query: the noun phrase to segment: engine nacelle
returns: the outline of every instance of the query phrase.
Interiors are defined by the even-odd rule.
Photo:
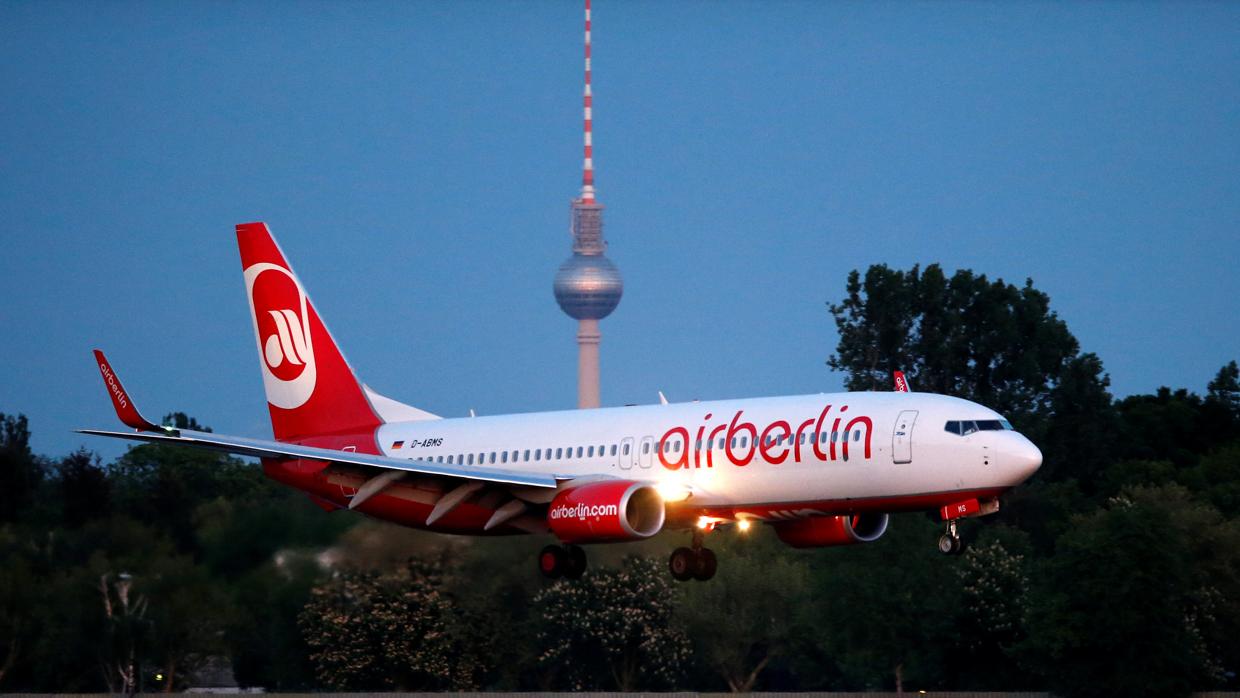
[[[888,527],[889,514],[866,514],[814,517],[772,524],[779,539],[790,547],[803,548],[834,546],[873,542],[882,536]]]
[[[664,502],[652,484],[630,481],[601,481],[583,484],[558,493],[549,506],[547,518],[550,529],[564,543],[587,543],[632,540],[651,537],[661,530],[665,517]]]

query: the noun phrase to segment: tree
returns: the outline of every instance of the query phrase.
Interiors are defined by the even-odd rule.
[[[1118,446],[1120,423],[1108,387],[1110,382],[1098,357],[1090,352],[1069,358],[1050,391],[1046,414],[1034,424],[1028,434],[1041,447],[1045,462],[1036,476],[1041,481],[1053,482],[1071,478],[1077,481],[1087,495],[1096,492],[1108,464],[1114,460]]]
[[[33,493],[44,478],[44,467],[40,459],[33,455],[29,446],[30,434],[27,417],[21,414],[14,416],[0,413],[0,521],[15,521],[30,505]]]
[[[311,653],[310,658],[320,682],[337,690],[382,690],[419,691],[472,688],[476,657],[458,642],[451,603],[441,592],[442,574],[440,566],[412,561],[402,573],[382,575],[375,572],[342,572],[338,577],[311,590],[311,598],[298,620]]]
[[[111,484],[97,456],[84,449],[80,449],[61,460],[55,468],[55,481],[60,494],[62,522],[70,528],[79,527],[88,521],[104,517],[109,513],[111,501]]]
[[[152,565],[145,570],[139,582],[149,603],[147,614],[149,626],[149,656],[163,678],[162,691],[168,693],[185,685],[184,676],[206,658],[220,655],[225,649],[223,634],[231,609],[224,593],[208,575],[205,566],[195,564],[188,556],[173,556],[152,561]],[[212,609],[205,614],[202,609]]]
[[[958,584],[952,569],[955,559],[942,556],[930,544],[941,529],[917,514],[894,516],[883,539],[868,544],[824,549],[813,554],[810,593],[815,615],[808,620],[819,644],[842,668],[847,685],[868,690],[889,686],[899,691],[910,685],[928,688],[943,684],[945,676],[946,656],[955,639],[949,625],[957,614],[958,594],[952,592]]]
[[[1002,688],[1015,689],[1028,687],[1028,677],[1014,661],[1015,650],[1026,635],[1025,624],[1029,614],[1029,592],[1030,581],[1027,562],[1023,555],[1011,552],[999,539],[974,544],[964,554],[955,571],[963,599],[958,611],[954,631],[959,639],[959,652],[952,658],[963,670],[958,673],[958,688],[975,687],[991,690]]]
[[[155,527],[168,532],[180,550],[197,553],[199,548],[194,517],[198,507],[217,498],[238,499],[269,485],[259,468],[234,457],[184,446],[160,444],[143,444],[130,449],[110,467],[114,508]],[[169,418],[177,423],[198,426],[192,419],[177,421],[175,413]]]
[[[665,689],[673,686],[690,654],[689,640],[673,621],[675,593],[663,564],[653,559],[629,557],[620,570],[593,568],[580,580],[561,580],[547,587],[535,597],[534,602],[540,611],[542,626],[538,637],[542,647],[539,664],[554,672],[556,682],[565,689],[575,691],[609,689],[624,691]]]
[[[1069,360],[1079,352],[1078,342],[1049,306],[1049,297],[1034,288],[1030,279],[1021,288],[961,269],[948,280],[938,265],[931,265],[923,272],[916,265],[907,273],[876,264],[868,269],[863,280],[855,269],[848,277],[846,299],[830,306],[840,337],[836,352],[827,360],[831,368],[847,372],[846,385],[850,390],[888,390],[893,370],[904,370],[919,390],[954,395],[984,404],[1018,421],[1047,411],[1053,389]]]
[[[1240,418],[1240,367],[1234,359],[1219,370],[1215,377],[1208,385],[1208,395],[1207,400],[1212,400],[1229,410],[1236,418]]]
[[[1211,676],[1211,662],[1194,609],[1199,608],[1196,595],[1190,534],[1175,524],[1170,509],[1128,489],[1103,508],[1081,518],[1059,539],[1055,555],[1046,561],[1033,595],[1035,611],[1029,615],[1029,637],[1022,649],[1025,657],[1039,667],[1052,690],[1063,696],[1184,696]]]
[[[775,658],[791,649],[796,638],[805,632],[805,607],[788,604],[788,600],[805,597],[809,590],[808,567],[803,559],[789,555],[789,550],[753,545],[745,552],[727,540],[718,550],[728,561],[709,584],[681,584],[677,615],[688,630],[700,656],[722,677],[731,691],[746,694],[753,689],[763,671]]]

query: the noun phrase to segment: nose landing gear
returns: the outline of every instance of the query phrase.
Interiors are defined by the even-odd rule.
[[[955,519],[947,521],[947,530],[939,539],[938,544],[938,548],[941,553],[949,555],[957,555],[961,553],[963,549],[963,544],[959,536],[957,529],[957,523]]]

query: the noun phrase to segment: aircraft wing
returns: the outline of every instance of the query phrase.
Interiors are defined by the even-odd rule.
[[[188,430],[170,430],[161,428],[160,432],[122,432],[88,429],[77,430],[79,433],[157,443],[176,444],[224,452],[236,455],[264,458],[299,458],[368,466],[386,469],[496,483],[552,488],[558,487],[555,476],[538,473],[529,473],[498,469],[456,467],[412,459],[402,459],[306,446],[287,443]]]
[[[95,358],[112,402],[121,421],[137,431],[131,432],[85,429],[77,433],[158,443],[170,443],[225,452],[237,455],[264,458],[300,458],[368,466],[394,471],[400,471],[484,482],[556,489],[558,481],[553,475],[500,469],[463,467],[412,459],[404,459],[299,445],[290,443],[224,435],[190,430],[180,430],[155,424],[141,415],[101,351],[95,350]]]

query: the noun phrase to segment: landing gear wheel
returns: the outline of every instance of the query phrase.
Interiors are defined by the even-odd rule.
[[[556,579],[564,575],[567,567],[568,559],[563,548],[556,545],[548,545],[543,548],[539,555],[538,560],[540,572],[546,577],[550,579]]]
[[[687,581],[693,578],[696,568],[697,556],[691,548],[681,547],[674,550],[669,559],[669,569],[674,579],[678,581]]]
[[[712,578],[715,574],[717,570],[717,559],[715,554],[709,549],[703,548],[697,551],[693,574],[693,578],[699,581],[706,581]]]
[[[569,545],[564,547],[567,562],[564,574],[565,578],[572,579],[578,579],[583,575],[587,567],[587,559],[585,551],[580,546]]]
[[[959,555],[963,549],[963,544],[958,532],[957,520],[953,519],[947,522],[947,526],[945,534],[939,538],[938,548],[941,553],[948,555]]]
[[[938,550],[945,555],[955,554],[960,549],[960,541],[958,537],[955,537],[950,534],[945,533],[940,538],[938,542]]]

